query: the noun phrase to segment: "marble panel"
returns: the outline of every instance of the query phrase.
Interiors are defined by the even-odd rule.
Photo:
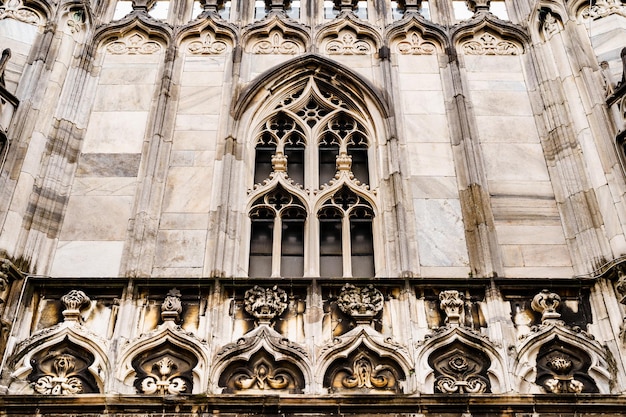
[[[194,151],[172,151],[170,158],[170,166],[176,167],[189,166],[194,166]]]
[[[217,130],[218,126],[219,118],[217,115],[195,115],[177,114],[175,122],[175,130],[184,130],[207,131],[213,131]]]
[[[219,115],[222,105],[222,100],[221,100],[223,88],[221,87],[206,87],[202,88],[192,87],[180,87],[180,97],[178,107],[178,114],[208,114]]]
[[[567,266],[572,266],[569,250],[565,245],[524,245],[520,247],[524,262],[524,266],[534,267],[545,266],[551,267],[554,266],[560,267]]]
[[[466,266],[469,262],[460,205],[459,200],[443,199],[414,199],[420,264],[424,266]]]
[[[522,73],[522,68],[520,56],[478,55],[464,55],[463,58],[467,72],[502,73]]]
[[[145,129],[148,116],[148,112],[92,112],[85,137],[82,151],[85,153],[141,153],[144,139]]]
[[[56,277],[118,277],[124,244],[124,241],[59,241],[55,254],[51,270],[50,275]]]
[[[168,212],[205,213],[210,210],[210,200],[212,181],[212,172],[204,168],[186,167],[174,167],[169,170],[167,180],[165,194],[163,204],[163,211]]]
[[[152,93],[153,89],[149,88],[141,84],[135,84],[131,85],[100,85],[97,90],[93,110],[96,111],[140,111],[149,109],[152,98]]]
[[[147,85],[154,85],[157,78],[158,69],[153,66],[145,66],[130,65],[126,66],[118,66],[102,68],[99,77],[99,84],[102,85],[106,84],[121,85],[134,85],[138,84]]]
[[[469,266],[461,267],[436,267],[422,266],[420,269],[420,275],[424,277],[431,278],[435,277],[438,278],[467,278],[471,275],[471,270]]]
[[[496,223],[496,228],[499,244],[526,245],[561,245],[565,244],[563,228],[559,225],[537,225],[517,224],[513,225]]]
[[[498,79],[478,80],[473,80],[469,79],[468,86],[471,91],[514,91],[518,92],[523,91],[528,91],[524,81],[502,80]]]
[[[533,113],[527,92],[501,91],[479,91],[475,90],[471,92],[471,101],[476,116],[532,116]]]
[[[524,261],[521,248],[519,245],[500,245],[500,248],[502,255],[503,266],[514,267],[520,267],[524,266]]]
[[[157,237],[157,242],[154,267],[180,268],[185,267],[202,267],[204,260],[204,250],[206,242],[206,230],[159,230]]]
[[[487,175],[489,180],[502,181],[549,181],[549,177],[541,145],[537,144],[514,144],[492,143],[485,143],[481,145],[483,152]]]
[[[164,230],[204,230],[208,228],[209,215],[205,213],[201,214],[189,213],[171,213],[167,212],[162,214],[160,220],[159,229]]]
[[[474,82],[484,81],[505,82],[520,82],[525,83],[524,73],[520,71],[518,72],[508,72],[496,71],[492,72],[482,71],[466,71],[466,77],[470,84]]]
[[[216,151],[199,151],[194,153],[194,166],[211,167],[214,165],[216,156]]]
[[[545,197],[554,198],[554,193],[551,182],[546,180],[544,181],[531,181],[533,182],[523,181],[489,181],[488,185],[490,193],[493,195],[527,196]]]
[[[398,76],[398,82],[402,87],[402,91],[442,91],[443,87],[442,88],[441,75],[438,73],[433,74],[425,73],[418,74],[412,73],[400,73]]]
[[[81,195],[88,196],[134,196],[137,188],[137,179],[134,177],[76,177],[72,186],[72,195],[81,196]]]
[[[405,115],[404,118],[405,133],[407,142],[435,142],[450,143],[450,133],[448,125],[448,119],[446,115],[435,115],[437,114],[421,115],[414,114],[410,115]]]
[[[504,267],[504,278],[534,278],[538,277],[547,278],[570,278],[574,275],[574,271],[572,267],[553,267],[544,266],[540,267]]]
[[[128,65],[129,66],[150,64],[155,66],[163,62],[165,48],[161,46],[160,52],[149,54],[119,54],[121,55],[106,53],[105,59],[103,63],[103,67],[110,66]]]
[[[398,69],[398,72],[403,73],[412,73],[416,74],[425,73],[438,74],[440,70],[438,59],[436,55],[400,55],[395,55]]]
[[[539,135],[537,129],[533,116],[512,116],[504,117],[482,116],[476,116],[476,122],[481,142],[523,143],[540,143]]]
[[[172,146],[172,150],[183,150],[206,151],[215,151],[217,143],[217,131],[175,131]]]
[[[73,195],[69,200],[59,240],[69,241],[73,240],[84,241],[94,241],[103,240],[108,241],[121,240],[125,238],[133,200],[131,196],[103,196],[91,195],[87,196]]]
[[[4,19],[0,21],[0,36],[8,38],[22,42],[26,44],[32,44],[35,39],[38,32],[37,26],[29,24],[12,19]]]
[[[41,156],[45,149],[47,142],[47,138],[40,132],[35,131],[32,134],[27,151],[26,151],[21,168],[21,171],[34,177],[40,174],[40,170]]]
[[[76,172],[76,176],[101,177],[136,177],[138,173],[141,160],[141,154],[135,153],[128,154],[126,153],[84,153],[80,155]]]
[[[420,175],[432,177],[451,177],[455,175],[455,171],[451,145],[443,143],[420,143],[407,145],[409,152],[409,162],[412,175]]]
[[[445,177],[423,176],[412,176],[410,180],[412,195],[415,198],[453,199],[459,199],[456,177]]]
[[[19,239],[20,232],[22,231],[22,226],[23,216],[15,211],[13,210],[9,210],[6,215],[0,236],[0,247],[4,250],[12,253]]]
[[[153,267],[151,275],[152,277],[173,278],[198,278],[203,277],[203,268],[199,267],[195,268],[190,267],[188,268],[181,268],[159,267]]]
[[[204,55],[200,56],[196,55],[186,55],[184,58],[183,70],[185,73],[190,72],[202,73],[206,72],[217,73],[222,73],[226,68],[227,59],[230,58],[230,54],[224,54],[222,55]],[[206,81],[210,81],[207,77]]]
[[[225,80],[224,73],[220,72],[213,71],[191,72],[185,71],[181,76],[180,85],[183,87],[212,87],[223,86]]]
[[[409,92],[407,91],[402,94],[402,103],[405,115],[421,114],[434,115],[445,115],[446,113],[443,94],[441,91],[415,91]]]
[[[491,195],[491,202],[494,218],[497,220],[509,220],[513,221],[526,220],[544,220],[547,222],[557,222],[561,219],[554,199],[539,198],[531,196],[495,195]]]

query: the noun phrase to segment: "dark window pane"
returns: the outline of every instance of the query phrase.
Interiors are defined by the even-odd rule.
[[[371,220],[351,219],[350,223],[351,233],[351,252],[352,276],[357,277],[373,277],[375,274],[374,266],[372,225]]]
[[[342,251],[342,231],[341,218],[337,219],[320,219],[320,273],[321,277],[341,277],[343,274]]]
[[[286,277],[302,277],[304,269],[304,219],[293,220],[289,219],[283,219],[282,228],[281,251],[281,276]]]
[[[336,159],[339,153],[339,145],[338,143],[332,134],[327,134],[325,138],[319,143],[319,183],[320,185],[328,183],[335,175],[336,171]]]
[[[260,144],[256,146],[255,160],[255,164],[254,183],[260,183],[264,180],[267,179],[272,171],[272,167],[271,158],[275,153],[276,147],[272,145],[264,145]]]
[[[297,183],[304,185],[304,147],[300,146],[285,146],[285,154],[287,157],[287,170],[288,176],[292,179]]]
[[[356,178],[363,183],[369,184],[368,156],[366,146],[349,146],[348,149],[348,153],[352,158],[352,171]]]
[[[271,276],[273,228],[273,219],[262,219],[260,220],[252,220],[251,230],[250,253],[249,276],[254,277],[254,276],[267,277]]]

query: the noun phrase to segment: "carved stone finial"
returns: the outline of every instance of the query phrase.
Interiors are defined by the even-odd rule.
[[[352,161],[352,157],[345,152],[342,152],[341,154],[337,156],[336,161],[337,170],[340,171],[350,171],[351,169]]]
[[[272,156],[271,161],[273,169],[276,172],[286,172],[287,170],[287,156],[286,156],[281,152],[279,150],[276,154]]]
[[[86,306],[91,302],[90,298],[82,291],[78,290],[73,290],[61,297],[61,302],[65,305],[66,309],[62,313],[66,322],[80,322],[80,310]]]
[[[345,313],[354,318],[359,325],[367,324],[371,324],[372,319],[382,310],[384,302],[383,294],[371,284],[364,287],[357,287],[351,284],[345,284],[342,288],[337,301],[338,307]]]
[[[441,291],[439,295],[441,309],[446,313],[446,323],[452,327],[459,326],[462,317],[464,304],[464,295],[455,290],[448,290],[444,291]]]
[[[164,300],[163,304],[161,306],[161,317],[165,324],[174,324],[179,321],[182,310],[182,304],[180,299],[181,295],[180,291],[173,287],[168,293]]]
[[[281,315],[288,306],[287,299],[287,295],[285,291],[275,286],[271,288],[264,288],[256,286],[251,289],[247,290],[244,296],[244,310],[257,319],[259,324],[269,325],[274,318]]]
[[[531,306],[533,310],[542,314],[542,323],[559,320],[561,314],[556,311],[560,304],[561,299],[559,295],[548,290],[544,289],[532,299]]]
[[[483,11],[489,11],[490,5],[490,0],[467,0],[466,2],[467,6],[473,13],[477,13]]]

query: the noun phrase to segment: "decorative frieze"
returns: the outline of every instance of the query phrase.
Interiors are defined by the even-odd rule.
[[[326,53],[333,55],[367,55],[372,53],[372,46],[366,41],[359,38],[351,31],[341,31],[336,39],[329,41],[326,46]]]
[[[431,42],[425,41],[416,32],[412,32],[406,35],[405,40],[398,42],[396,47],[398,52],[403,55],[431,55],[436,53],[436,49],[435,45]]]
[[[465,54],[470,55],[519,55],[520,51],[518,46],[512,42],[497,38],[489,32],[486,32],[481,35],[473,39],[462,44],[462,49]]]
[[[160,44],[147,38],[141,34],[137,33],[133,34],[111,43],[107,47],[108,52],[115,55],[148,55],[160,52],[161,48],[162,48]]]

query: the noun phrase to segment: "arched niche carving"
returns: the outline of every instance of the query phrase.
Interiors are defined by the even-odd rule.
[[[208,382],[207,370],[208,366],[208,348],[205,342],[198,339],[178,326],[165,322],[156,330],[130,342],[125,345],[119,357],[119,364],[116,374],[117,378],[130,388],[128,393],[135,391],[146,394],[196,394],[204,391]]]
[[[471,19],[460,23],[454,26],[451,34],[452,44],[456,46],[457,50],[462,53],[468,54],[493,55],[520,55],[524,53],[526,49],[525,45],[530,43],[529,36],[523,28],[510,22],[502,21],[490,13],[478,13]]]
[[[210,381],[215,381],[209,388],[215,392],[229,392],[254,390],[258,391],[273,390],[288,392],[305,392],[310,386],[311,376],[309,355],[303,347],[284,337],[265,323],[260,325],[235,342],[226,345],[219,349],[214,358]],[[267,374],[283,382],[273,382],[266,380]],[[286,375],[290,377],[289,381],[286,386],[282,379]],[[287,373],[279,378],[277,375],[283,371]],[[234,383],[239,378],[240,382]]]
[[[280,14],[272,14],[268,18],[254,23],[246,28],[245,32],[242,35],[242,44],[245,51],[254,54],[270,54],[291,55],[300,54],[306,51],[311,42],[310,36],[307,28],[299,23],[292,21]]]
[[[198,358],[191,352],[181,348],[168,341],[154,349],[143,352],[132,359],[132,366],[136,373],[134,385],[138,393],[151,395],[155,394],[166,395],[189,394],[193,392],[194,386],[193,370],[198,362]]]
[[[509,391],[505,374],[505,369],[501,347],[496,346],[486,337],[466,327],[445,327],[427,336],[417,355],[417,374],[419,378],[418,385],[421,393],[459,393],[480,392],[501,393]]]
[[[228,22],[222,20],[209,13],[205,18],[192,21],[185,26],[181,27],[175,38],[177,45],[185,45],[180,48],[184,53],[199,54],[209,54],[222,53],[232,49],[237,37],[236,27]],[[222,46],[226,46],[226,50],[222,50]],[[200,44],[195,43],[200,41]]]
[[[314,41],[316,45],[320,45],[320,51],[327,54],[334,55],[372,55],[378,52],[379,48],[383,45],[383,40],[378,30],[372,25],[364,21],[359,19],[352,13],[343,14],[343,19],[336,19],[321,27]]]
[[[394,23],[388,28],[386,37],[389,41],[390,48],[392,53],[397,53],[401,55],[435,55],[444,50],[449,41],[447,35],[442,28],[425,19],[421,15],[411,14],[407,14],[404,18]]]
[[[99,393],[100,389],[96,380],[89,370],[95,360],[94,355],[89,351],[65,338],[62,342],[39,351],[30,359],[32,370],[27,379],[33,384],[34,393],[46,395],[67,395],[89,393]]]
[[[412,380],[406,376],[413,374],[413,364],[406,346],[395,342],[390,338],[383,336],[368,325],[360,325],[344,335],[334,338],[332,343],[326,345],[321,348],[316,375],[316,379],[326,388],[333,392],[339,391],[345,393],[353,392],[370,393],[403,393],[408,394],[414,392],[414,385]]]
[[[220,375],[218,383],[219,387],[223,388],[223,393],[246,392],[277,392],[302,393],[305,386],[305,380],[302,371],[292,362],[285,360],[277,360],[267,351],[263,348],[257,351],[247,360],[242,359],[231,362]]]
[[[591,358],[584,350],[569,344],[562,342],[557,336],[553,340],[541,346],[538,353],[537,360],[537,372],[536,383],[544,388],[546,392],[555,394],[564,393],[595,393],[599,392],[598,388],[593,379],[588,375],[588,371],[591,364]]]
[[[558,379],[569,380],[570,376],[577,379],[575,375],[588,375],[587,384],[583,383],[583,389],[590,390],[592,386],[591,380],[598,390],[585,392],[597,392],[606,394],[611,392],[611,375],[603,347],[589,335],[579,329],[571,329],[560,323],[550,323],[539,326],[523,338],[517,348],[517,356],[511,372],[516,376],[518,386],[517,391],[521,393],[542,393],[547,392],[543,385],[546,379]],[[560,353],[564,360],[548,364],[557,357]],[[560,378],[549,378],[550,373]],[[571,361],[571,366],[566,362]]]
[[[359,393],[402,393],[402,388],[400,381],[407,379],[403,369],[396,361],[389,357],[382,357],[362,344],[350,353],[347,357],[335,359],[326,371],[323,381],[323,387],[332,392]]]
[[[145,13],[134,11],[122,19],[103,26],[98,28],[94,34],[93,41],[96,46],[101,43],[108,44],[115,42],[127,43],[132,36],[138,35],[147,42],[152,42],[162,46],[166,49],[172,43],[173,32],[170,26],[160,21],[155,20]]]
[[[12,0],[10,1],[4,1],[0,8],[0,20],[8,18],[16,20],[25,23],[40,26],[45,24],[51,14],[50,5],[43,1],[23,0]]]
[[[487,375],[487,371],[491,364],[489,357],[481,350],[465,344],[456,339],[453,343],[441,347],[432,352],[428,358],[429,366],[435,371],[434,392],[439,393],[450,394],[454,393],[463,394],[490,393],[491,389],[490,382]]]

